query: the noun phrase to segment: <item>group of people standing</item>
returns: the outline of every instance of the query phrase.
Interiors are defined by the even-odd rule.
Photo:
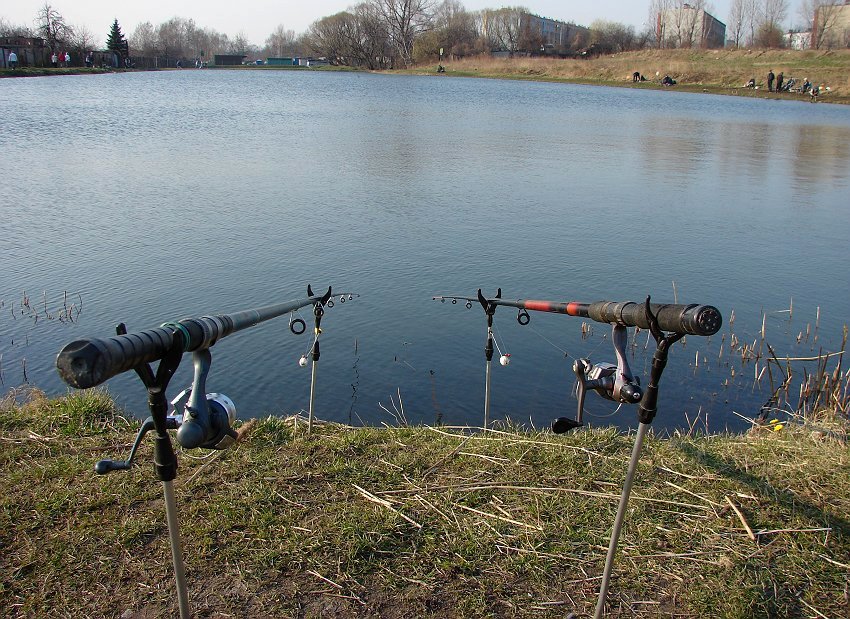
[[[53,54],[50,58],[50,63],[55,67],[71,67],[71,52],[61,52],[57,55],[55,51]]]
[[[776,92],[781,92],[783,87],[784,77],[783,73],[781,71],[776,77],[771,69],[768,74],[767,81],[769,92],[774,92],[774,81],[776,81]]]
[[[55,68],[59,66],[70,67],[71,57],[69,52],[60,52],[57,56],[57,52],[53,52],[51,59],[52,66]]]

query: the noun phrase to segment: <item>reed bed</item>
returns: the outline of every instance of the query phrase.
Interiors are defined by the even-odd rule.
[[[55,300],[48,301],[47,291],[43,291],[39,297],[32,297],[24,290],[19,299],[9,302],[0,298],[0,317],[8,317],[16,323],[20,321],[24,325],[16,325],[12,332],[9,342],[10,347],[21,346],[25,347],[29,345],[29,334],[28,329],[37,325],[52,322],[67,324],[72,324],[78,321],[83,308],[83,302],[80,294],[69,296],[68,291],[63,291],[61,305]],[[29,383],[26,357],[22,356],[17,361],[20,366],[20,378],[12,384],[24,383]],[[0,352],[0,387],[6,384],[6,369],[2,352]]]

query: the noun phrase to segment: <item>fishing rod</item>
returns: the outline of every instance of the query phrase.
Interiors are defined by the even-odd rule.
[[[644,303],[599,301],[594,303],[523,300],[510,301],[501,298],[502,292],[500,287],[494,298],[485,298],[480,288],[476,297],[452,296],[436,296],[432,299],[444,302],[449,299],[454,305],[463,300],[469,310],[477,300],[484,310],[488,320],[487,373],[485,400],[485,429],[489,418],[490,360],[492,356],[492,333],[493,317],[498,306],[518,308],[517,320],[520,325],[528,325],[531,320],[527,310],[566,314],[612,325],[612,342],[617,360],[616,365],[608,363],[591,364],[589,359],[577,359],[573,366],[578,382],[577,396],[578,408],[576,419],[560,417],[552,422],[552,431],[559,434],[581,426],[586,391],[590,389],[602,397],[623,404],[639,404],[639,425],[613,526],[594,617],[600,619],[603,615],[617,547],[635,474],[646,432],[657,413],[659,382],[667,363],[670,346],[686,335],[710,336],[718,332],[722,324],[722,318],[718,309],[710,305],[652,304],[649,295]],[[649,329],[656,343],[647,389],[641,387],[639,378],[633,375],[627,361],[626,352],[628,326]]]
[[[176,438],[182,447],[224,450],[237,441],[237,433],[231,428],[236,418],[235,404],[225,394],[206,392],[206,382],[212,362],[211,347],[224,337],[312,304],[315,318],[315,338],[311,350],[313,361],[313,382],[311,386],[310,417],[312,422],[316,362],[319,358],[318,338],[325,307],[333,307],[333,294],[330,286],[325,294],[317,295],[308,284],[306,298],[232,313],[166,322],[155,328],[128,334],[123,322],[116,327],[116,337],[75,340],[64,346],[57,355],[56,366],[61,379],[73,388],[84,389],[96,386],[121,373],[133,369],[147,390],[150,415],[139,429],[127,460],[101,460],[94,465],[97,474],[130,469],[141,441],[148,432],[155,431],[154,472],[163,485],[168,527],[181,619],[188,619],[190,615],[173,482],[176,477],[177,459],[168,431],[176,429]],[[192,352],[194,372],[192,385],[169,402],[165,391],[185,352]],[[307,330],[303,319],[290,319],[290,330],[297,335]],[[359,296],[352,293],[338,293],[340,302]],[[155,374],[149,363],[159,361]]]

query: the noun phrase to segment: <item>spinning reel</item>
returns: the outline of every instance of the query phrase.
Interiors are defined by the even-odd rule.
[[[185,389],[168,403],[164,420],[165,430],[176,430],[176,439],[181,446],[188,449],[196,448],[224,450],[236,443],[237,434],[232,425],[236,419],[236,406],[229,397],[220,393],[206,393],[206,381],[211,365],[211,354],[209,348],[193,351],[194,376],[192,386]],[[151,415],[143,423],[136,436],[127,460],[101,460],[96,463],[94,471],[98,474],[105,474],[115,470],[129,470],[141,441],[148,432],[156,429],[155,419]],[[147,363],[135,368],[147,387],[155,382],[153,372]],[[126,330],[122,322],[116,330],[119,335],[126,335]]]
[[[588,390],[594,391],[603,398],[622,404],[638,404],[643,396],[639,378],[633,375],[628,363],[625,350],[627,343],[627,326],[615,323],[612,328],[612,340],[617,360],[617,365],[606,362],[592,364],[588,358],[577,359],[572,366],[577,378],[577,411],[576,418],[560,417],[552,422],[552,431],[559,434],[567,432],[583,425],[582,420],[586,395]]]

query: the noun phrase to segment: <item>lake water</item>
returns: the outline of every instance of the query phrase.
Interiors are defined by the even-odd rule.
[[[306,286],[356,292],[362,297],[328,310],[324,320],[315,409],[321,418],[352,423],[397,423],[390,411],[402,407],[409,422],[482,423],[486,324],[482,310],[431,301],[434,294],[493,294],[501,286],[505,297],[580,301],[623,300],[673,302],[674,286],[679,302],[715,304],[726,320],[722,333],[752,342],[766,319],[767,339],[781,356],[836,349],[850,310],[846,249],[850,232],[850,108],[822,104],[556,84],[330,72],[188,71],[0,80],[0,266],[0,358],[4,391],[27,380],[52,394],[65,392],[53,365],[60,346],[77,337],[108,337],[122,320],[132,332],[184,317],[237,311],[305,296]],[[501,307],[494,316],[498,345],[512,356],[508,368],[494,363],[492,416],[545,426],[554,415],[574,414],[572,358],[614,361],[608,326],[596,324],[583,340],[580,319],[534,313],[529,327],[518,326],[515,312]],[[284,316],[226,338],[215,346],[208,389],[232,396],[242,417],[295,412],[307,408],[310,376],[297,362],[310,345],[310,335],[294,336]],[[658,427],[677,428],[708,412],[710,431],[744,427],[733,411],[752,417],[771,392],[764,382],[754,385],[755,368],[719,355],[721,335],[675,345],[661,387]],[[636,412],[589,395],[588,421],[634,427]],[[131,372],[108,381],[109,390],[135,414],[146,415],[142,386]],[[630,361],[644,377],[648,362],[642,333]],[[172,395],[192,380],[188,357],[169,389]],[[83,307],[73,323],[58,321],[64,303]],[[796,334],[814,327],[819,307],[818,337],[796,343]]]

